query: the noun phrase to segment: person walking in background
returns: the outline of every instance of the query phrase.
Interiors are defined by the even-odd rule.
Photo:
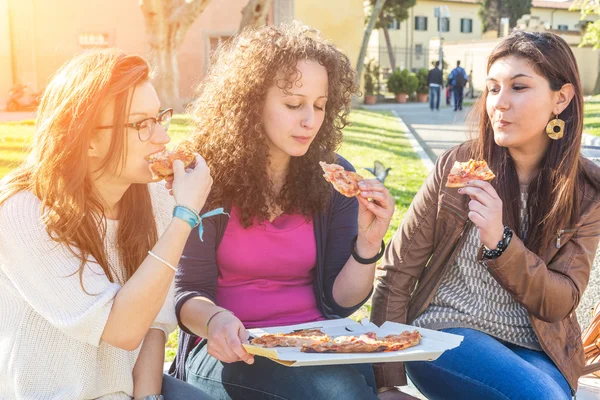
[[[448,79],[453,89],[454,97],[454,111],[462,110],[463,96],[464,88],[468,80],[468,77],[465,70],[460,66],[460,61],[457,61],[457,67],[451,71]]]
[[[428,75],[427,82],[429,89],[429,96],[430,108],[433,112],[434,108],[439,111],[440,102],[441,88],[443,83],[443,79],[442,72],[439,67],[440,63],[439,61],[435,61],[435,67],[429,71]]]

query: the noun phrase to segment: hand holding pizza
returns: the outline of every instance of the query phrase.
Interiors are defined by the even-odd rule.
[[[223,362],[230,363],[239,361],[243,361],[249,364],[254,364],[254,357],[243,348],[242,343],[247,342],[248,338],[247,332],[242,322],[230,312],[221,312],[212,318],[208,327],[207,353]]]
[[[459,193],[468,195],[470,197],[468,218],[478,227],[481,242],[489,249],[495,249],[498,243],[502,238],[504,229],[502,217],[503,204],[496,191],[490,183],[482,180],[473,180],[468,182],[465,187],[458,190]]]
[[[210,174],[210,170],[205,161],[200,155],[196,154],[195,166],[192,168],[185,169],[184,164],[181,160],[173,160],[173,167],[174,175],[166,178],[167,182],[166,187],[175,198],[177,204],[185,205],[193,208],[199,212],[202,208],[210,192],[213,180]]]
[[[395,207],[395,200],[384,185],[376,179],[367,179],[359,182],[360,193],[357,197],[359,203],[357,251],[361,257],[371,257],[378,253],[381,247],[381,242],[387,232]],[[361,252],[361,247],[366,249],[365,251],[373,254],[368,254]]]

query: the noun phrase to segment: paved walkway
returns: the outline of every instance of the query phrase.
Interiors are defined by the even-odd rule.
[[[462,111],[454,112],[452,108],[444,107],[439,111],[432,112],[427,104],[419,103],[409,104],[380,104],[373,106],[365,106],[366,109],[381,110],[389,110],[401,118],[429,158],[434,162],[445,150],[470,138],[469,132],[465,121],[470,109],[466,108]],[[582,327],[588,326],[590,321],[590,312],[596,302],[600,300],[600,250],[599,248],[588,287],[580,303],[577,314]],[[581,383],[589,386],[584,389],[580,389],[577,394],[578,400],[585,400],[600,399],[600,379],[590,378],[582,378]],[[600,137],[584,134],[582,153],[600,163]],[[424,398],[410,385],[407,392],[420,398]],[[431,165],[428,160],[424,160],[426,165]]]
[[[365,106],[366,109],[391,110],[398,114],[416,137],[432,160],[434,160],[447,149],[468,139],[468,131],[465,121],[470,108],[466,108],[462,111],[454,112],[452,108],[444,107],[439,111],[432,112],[426,103],[410,103],[408,104],[380,104],[373,106]],[[600,158],[600,137],[584,134],[582,151],[588,158]]]

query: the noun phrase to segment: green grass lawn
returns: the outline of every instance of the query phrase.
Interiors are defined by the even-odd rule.
[[[584,132],[597,136],[600,136],[600,102],[584,102]]]
[[[396,211],[385,239],[388,242],[400,223],[410,203],[426,176],[426,170],[404,134],[400,132],[397,120],[392,114],[360,110],[354,110],[351,115],[352,126],[347,127],[344,132],[344,143],[338,152],[351,162],[360,174],[367,178],[372,176],[364,167],[373,167],[374,160],[378,160],[392,169],[385,183],[396,200]],[[0,123],[0,178],[21,162],[26,155],[33,131],[33,120],[17,123]],[[189,116],[178,115],[173,118],[170,131],[174,143],[186,138],[191,129]],[[166,352],[166,360],[172,360],[175,354],[177,345],[177,331],[169,336]],[[370,301],[352,316],[357,320],[369,315]]]

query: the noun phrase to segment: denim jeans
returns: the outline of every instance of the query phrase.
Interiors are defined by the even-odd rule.
[[[453,92],[454,90],[454,111],[458,110],[462,110],[463,106],[464,87],[454,87]]]
[[[255,400],[291,399],[332,400],[377,400],[373,370],[371,364],[286,367],[267,358],[256,356],[254,364],[248,366],[245,362],[224,363],[208,355],[204,340],[191,351],[186,364],[186,376],[187,382],[201,389],[217,400],[241,399]]]
[[[494,400],[498,399],[507,400],[525,399],[530,400],[558,400],[571,398],[571,391],[568,383],[549,357],[543,352],[531,350],[516,345],[504,343],[484,333],[472,329],[462,328],[449,328],[441,331],[464,336],[464,340],[459,347],[445,352],[436,360],[431,362],[414,362],[406,363],[407,374],[418,389],[430,400],[445,399]]]
[[[162,394],[165,400],[211,400],[212,398],[199,389],[187,383],[165,374],[163,375]]]
[[[440,95],[441,87],[437,86],[438,87],[431,87],[430,86],[429,91],[430,109],[433,111],[434,109],[439,110],[440,102]]]

